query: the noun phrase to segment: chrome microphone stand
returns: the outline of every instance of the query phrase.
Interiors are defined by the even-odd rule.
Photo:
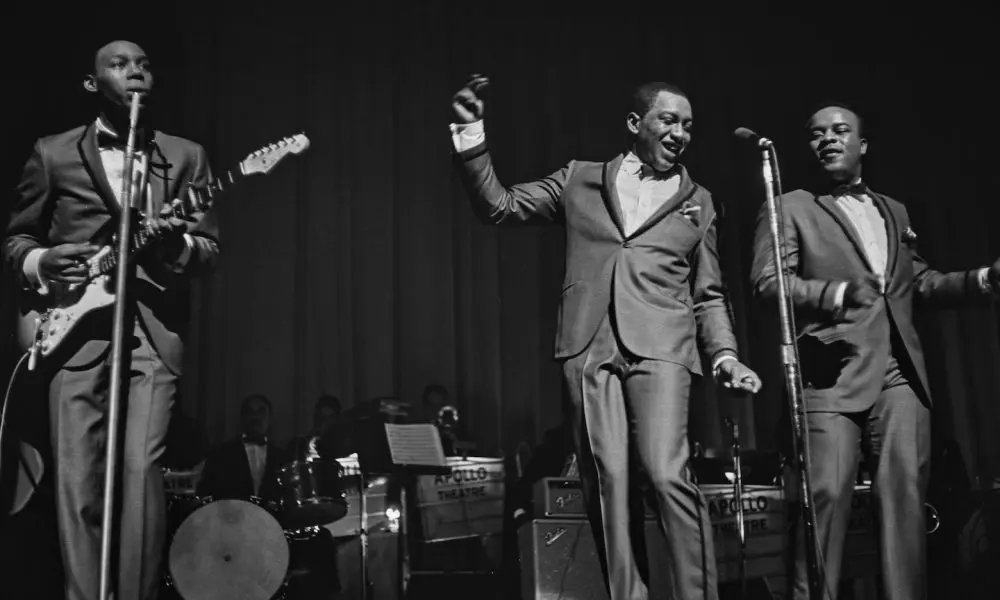
[[[725,422],[731,429],[734,476],[734,499],[736,503],[737,530],[740,544],[739,561],[739,579],[741,587],[741,597],[745,599],[747,594],[746,549],[746,539],[745,518],[743,500],[743,486],[740,451],[739,430],[738,424],[726,417]]]
[[[122,384],[123,363],[125,350],[125,302],[130,249],[132,196],[136,130],[140,106],[140,94],[132,92],[131,99],[129,129],[126,143],[120,204],[121,212],[118,234],[117,261],[115,272],[115,297],[113,320],[110,382],[106,436],[104,492],[102,519],[100,591],[98,597],[102,600],[111,600],[111,541],[114,521],[113,517],[118,453],[118,438]]]
[[[762,169],[766,195],[766,201],[772,245],[772,255],[778,291],[779,315],[781,330],[781,359],[784,371],[792,424],[793,451],[798,471],[804,532],[810,600],[821,600],[825,586],[823,582],[817,539],[815,510],[811,487],[809,461],[809,444],[805,420],[804,398],[799,356],[797,347],[792,298],[788,280],[786,248],[783,232],[783,213],[781,207],[781,183],[777,157],[773,142],[742,127],[735,132],[739,137],[755,139],[762,155]]]
[[[360,596],[360,600],[367,600],[371,595],[369,576],[369,548],[366,492],[367,490],[366,477],[359,464],[359,471],[358,475],[359,487],[359,523],[360,527],[359,536],[360,549],[361,553],[360,568],[361,575]]]

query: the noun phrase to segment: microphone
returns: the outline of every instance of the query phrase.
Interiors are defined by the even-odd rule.
[[[724,417],[724,423],[730,430],[733,437],[734,441],[738,440],[739,436],[739,428],[738,424],[728,417]]]
[[[757,145],[762,148],[768,148],[773,146],[773,142],[769,139],[761,136],[755,132],[745,127],[738,127],[733,134],[742,139],[753,141],[756,141]]]

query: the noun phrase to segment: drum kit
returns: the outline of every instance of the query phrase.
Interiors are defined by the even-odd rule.
[[[168,557],[166,577],[167,589],[184,600],[280,600],[286,598],[291,582],[305,570],[295,563],[309,542],[320,535],[323,527],[343,519],[348,513],[346,494],[347,479],[342,464],[335,460],[306,460],[289,461],[278,471],[279,497],[275,500],[252,497],[244,499],[220,499],[198,496],[192,493],[168,493]]]

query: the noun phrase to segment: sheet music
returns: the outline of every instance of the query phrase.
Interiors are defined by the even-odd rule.
[[[397,424],[385,423],[385,428],[391,455],[392,462],[398,465],[413,465],[442,467],[446,466],[443,449],[437,428],[432,424]]]

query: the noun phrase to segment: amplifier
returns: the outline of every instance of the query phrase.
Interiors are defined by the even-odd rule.
[[[582,483],[579,478],[565,477],[548,477],[536,482],[534,486],[534,513],[536,517],[567,518],[587,519],[583,500]],[[647,519],[656,520],[655,512],[644,498],[645,515]]]
[[[608,600],[589,523],[571,512],[572,518],[535,519],[518,530],[524,600]],[[790,549],[788,507],[782,488],[769,486],[745,486],[742,504],[746,537],[747,579],[765,579],[775,584],[772,588],[783,589]],[[738,581],[740,549],[737,527],[737,503],[731,485],[702,485],[701,489],[708,507],[720,583]],[[876,574],[879,567],[870,486],[856,486],[843,559],[842,577],[854,580]],[[647,520],[645,526],[647,551],[650,563],[650,599],[654,600],[662,588],[658,581],[665,570],[656,568],[657,561],[666,560],[665,539],[655,520]],[[559,495],[552,492],[553,506],[563,508],[568,501],[558,502]],[[554,492],[566,492],[569,487],[553,487]]]
[[[522,600],[609,600],[589,523],[586,519],[573,518],[569,519],[536,519],[523,525],[518,532],[519,539]],[[647,549],[650,557],[663,557],[666,552],[665,540],[658,530],[658,522],[646,521],[645,525]],[[667,600],[664,569],[652,569],[649,600]]]

